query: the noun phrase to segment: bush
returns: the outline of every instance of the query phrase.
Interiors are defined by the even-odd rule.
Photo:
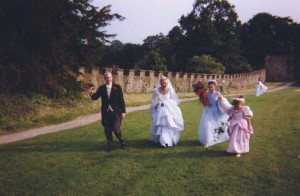
[[[200,56],[194,56],[189,62],[189,64],[187,72],[201,73],[212,74],[212,73],[217,74],[223,74],[225,71],[225,67],[215,59],[209,55],[204,55]]]
[[[51,99],[46,96],[39,94],[22,95],[20,94],[0,94],[0,130],[10,131],[15,130],[20,130],[28,128],[33,127],[62,122],[69,120],[81,115],[88,114],[99,111],[99,103],[92,104],[92,102],[88,96],[83,94],[69,98]]]

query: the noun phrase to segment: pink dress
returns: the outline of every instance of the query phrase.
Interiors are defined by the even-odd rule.
[[[229,153],[232,153],[241,154],[249,152],[249,143],[250,135],[253,134],[253,129],[251,125],[250,126],[250,131],[248,128],[247,118],[251,118],[253,115],[253,113],[248,106],[243,106],[241,110],[235,110],[233,106],[226,111],[231,118],[229,129],[229,136],[230,134],[229,144],[226,151]]]

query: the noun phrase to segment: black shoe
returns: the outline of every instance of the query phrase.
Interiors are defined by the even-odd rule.
[[[112,147],[108,147],[106,151],[106,152],[110,152],[114,150],[114,148]]]
[[[125,143],[122,143],[121,145],[121,149],[126,149],[126,147]]]

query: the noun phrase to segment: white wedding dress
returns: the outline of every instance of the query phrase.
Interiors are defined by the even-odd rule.
[[[158,88],[155,88],[152,97],[152,104],[150,105],[150,109],[152,121],[151,130],[151,140],[159,143],[163,146],[170,146],[177,145],[181,134],[184,129],[184,122],[182,116],[182,112],[178,106],[179,102],[175,92],[171,87],[166,95],[162,94],[158,91]],[[157,108],[154,107],[158,104]]]
[[[214,92],[213,94],[209,92],[207,92],[207,98],[211,104],[211,106],[205,106],[202,113],[199,128],[198,127],[199,140],[200,144],[206,147],[215,145],[216,144],[227,141],[229,140],[229,136],[227,132],[228,125],[227,120],[229,116],[226,113],[226,111],[231,105],[226,98],[222,97],[222,101],[218,101],[219,92]],[[223,132],[219,132],[220,128],[225,131]]]
[[[260,96],[261,95],[266,91],[268,90],[268,87],[264,85],[261,81],[258,81],[258,83],[256,87],[256,90],[254,95],[256,96]]]

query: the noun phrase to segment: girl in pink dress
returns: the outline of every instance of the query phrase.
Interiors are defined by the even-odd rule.
[[[232,107],[228,108],[227,113],[229,116],[228,121],[230,125],[228,130],[230,139],[229,140],[229,144],[226,151],[229,153],[234,153],[238,157],[242,156],[241,155],[241,154],[249,152],[249,143],[250,135],[253,134],[253,130],[250,119],[253,115],[253,113],[248,106],[243,106],[245,100],[242,95],[238,97],[234,98],[232,103]]]

